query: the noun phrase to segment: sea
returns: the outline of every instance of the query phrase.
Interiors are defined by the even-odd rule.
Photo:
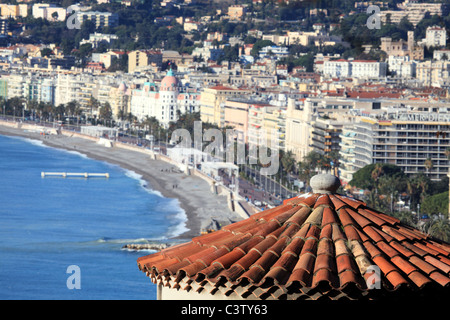
[[[135,251],[123,249],[124,244],[168,241],[188,230],[185,226],[186,216],[177,199],[167,199],[147,185],[140,175],[112,164],[91,159],[80,153],[45,146],[41,141],[0,135],[0,299],[5,300],[156,300],[156,287],[137,266],[137,259],[155,251]],[[85,178],[41,177],[41,172],[69,172],[110,173],[110,178]]]

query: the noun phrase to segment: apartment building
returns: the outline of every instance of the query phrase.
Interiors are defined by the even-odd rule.
[[[226,86],[222,85],[219,85],[204,89],[201,94],[200,103],[200,107],[201,121],[215,124],[222,128],[225,124],[225,112],[224,103],[227,99],[234,98],[243,98],[250,95],[252,91],[248,89],[239,89]]]
[[[24,83],[22,98],[23,96],[27,101],[31,101],[42,102],[54,105],[55,103],[55,82],[54,78],[43,77],[36,74],[35,76],[27,78]]]
[[[324,76],[342,78],[350,77],[351,75],[351,64],[348,60],[342,59],[337,59],[339,60],[334,60],[324,61],[322,71]]]
[[[245,18],[246,12],[246,7],[245,7],[241,5],[233,5],[228,7],[228,16],[230,20],[242,20]]]
[[[61,7],[57,7],[57,6],[53,4],[43,3],[37,3],[32,6],[32,14],[34,18],[40,18],[51,21],[63,21],[66,19],[66,15],[67,13],[65,8]]]
[[[94,33],[89,35],[89,39],[84,39],[80,42],[80,46],[84,44],[91,44],[93,49],[94,48],[98,48],[100,44],[105,44],[109,46],[114,46],[118,40],[118,36],[113,34]]]
[[[390,57],[389,55],[388,62],[389,70],[391,74],[402,78],[402,79],[406,79],[415,78],[416,74],[416,70],[417,64],[415,61],[411,61],[409,56],[395,56],[391,55]]]
[[[0,93],[0,96],[5,99],[10,99],[14,97],[23,98],[28,101],[33,101],[54,104],[55,102],[55,90],[56,86],[54,76],[44,76],[38,73],[19,73],[17,74],[5,75],[1,77],[0,81],[2,89]]]
[[[270,58],[274,58],[277,60],[279,60],[283,58],[287,58],[289,54],[288,48],[283,46],[267,46],[262,48],[259,52],[259,55],[260,59]]]
[[[334,119],[326,118],[322,118],[318,117],[312,124],[311,141],[311,145],[313,150],[323,155],[330,155],[331,152],[339,152],[340,148],[340,135],[342,132],[343,127],[346,123]]]
[[[387,66],[386,62],[380,62],[373,60],[350,60],[341,59],[337,60],[333,60],[325,61],[323,65],[323,75],[329,77],[345,78],[348,77],[366,79],[378,79],[386,76]]]
[[[351,64],[351,75],[353,78],[372,79],[378,79],[386,76],[387,66],[386,62],[380,62],[373,60],[354,60],[350,62]]]
[[[251,104],[248,111],[249,112],[248,119],[248,141],[249,147],[265,146],[271,148],[275,148],[279,150],[285,150],[286,112],[286,108],[274,105],[261,103],[263,104]]]
[[[218,60],[221,55],[225,54],[223,50],[219,48],[209,46],[207,47],[203,46],[205,47],[196,47],[192,52],[192,56],[201,59],[206,62],[210,60],[214,61]]]
[[[353,132],[356,132],[354,139],[354,169],[358,170],[366,165],[374,163],[384,163],[397,165],[408,175],[422,173],[427,175],[433,180],[439,180],[447,176],[449,169],[449,162],[446,155],[446,151],[450,146],[450,137],[448,133],[450,129],[450,115],[447,109],[430,108],[430,111],[398,111],[384,114],[384,118],[361,117],[359,122],[355,123]],[[431,159],[432,166],[428,165],[427,159]]]
[[[433,59],[436,60],[443,60],[447,61],[450,60],[450,50],[448,49],[443,49],[439,50],[434,50],[433,55]]]
[[[427,11],[431,16],[436,15],[440,16],[444,16],[448,14],[448,5],[444,3],[415,3],[408,1],[406,1],[401,4],[396,5],[400,9],[399,11],[391,10],[384,10],[380,12],[380,18],[383,23],[385,23],[389,20],[393,23],[399,24],[403,18],[407,17],[409,22],[410,22],[415,26],[424,18]]]
[[[114,27],[118,25],[119,18],[118,15],[119,14],[107,12],[89,11],[78,11],[77,14],[76,12],[78,21],[82,24],[84,21],[89,20],[93,22],[97,28],[110,27]]]
[[[128,53],[128,73],[132,73],[136,71],[141,71],[145,70],[149,66],[160,68],[162,65],[162,60],[163,56],[160,50],[137,50]]]
[[[445,28],[437,26],[431,26],[426,29],[426,33],[425,44],[428,47],[445,47],[446,45],[447,33]]]
[[[109,102],[114,119],[119,120],[127,115],[130,111],[131,93],[131,89],[123,82],[117,86],[115,85],[111,86],[109,92],[109,98],[108,102]]]
[[[313,104],[306,102],[303,98],[300,102],[293,99],[289,99],[286,112],[286,130],[285,145],[286,151],[291,151],[297,161],[301,161],[312,149],[310,145],[310,139],[312,127],[311,123],[313,119],[314,109]]]
[[[29,5],[27,4],[8,4],[2,3],[0,6],[1,17],[4,18],[13,18],[13,19],[21,17],[27,17],[28,15],[28,9]]]
[[[345,126],[342,128],[342,132],[340,136],[340,148],[339,153],[340,157],[339,164],[339,177],[345,184],[349,182],[353,179],[353,175],[357,170],[355,167],[355,137],[357,133],[353,126]]]
[[[55,105],[66,104],[72,101],[76,101],[80,104],[82,108],[87,108],[91,97],[94,97],[95,80],[92,75],[84,74],[58,74],[56,81],[55,101]],[[95,110],[85,109],[86,112],[90,115],[94,114]]]
[[[232,99],[227,99],[224,103],[224,127],[232,127],[235,131],[236,138],[240,141],[243,141],[244,143],[248,143],[248,127],[249,109],[251,105],[256,104],[263,104],[259,101],[255,101],[248,99],[230,98]]]
[[[429,60],[428,61],[418,62],[416,68],[416,78],[425,86],[440,86],[441,82],[449,79],[450,75],[450,61],[445,61],[441,60],[437,61]]]

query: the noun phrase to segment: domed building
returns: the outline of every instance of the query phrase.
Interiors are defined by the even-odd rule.
[[[155,83],[145,82],[141,88],[132,90],[131,103],[131,113],[140,120],[144,120],[147,116],[157,118],[163,124],[167,126],[169,122],[178,121],[178,111],[182,114],[196,112],[200,109],[198,102],[200,98],[200,94],[195,90],[191,90],[184,88],[174,74],[171,68],[161,81],[159,88]]]
[[[167,73],[165,77],[163,78],[161,82],[160,91],[171,92],[178,92],[178,85],[179,83],[177,78],[175,77],[172,69],[170,69]]]
[[[179,81],[174,75],[171,68],[167,73],[165,77],[162,79],[159,92],[159,101],[161,109],[161,118],[165,122],[176,121],[177,109],[177,99],[179,91],[178,88]]]

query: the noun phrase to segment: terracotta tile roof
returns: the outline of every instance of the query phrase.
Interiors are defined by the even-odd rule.
[[[174,246],[161,251],[138,259],[138,266],[153,282],[175,289],[223,295],[230,297],[253,299],[314,299],[323,298],[338,299],[342,298],[359,299],[375,298],[407,293],[414,294],[421,292],[450,292],[450,244],[435,239],[417,230],[403,224],[397,219],[369,208],[362,201],[334,193],[318,193],[314,187],[315,193],[308,193],[286,200],[280,206],[254,214],[249,218],[229,225],[218,231],[194,238],[190,242]]]

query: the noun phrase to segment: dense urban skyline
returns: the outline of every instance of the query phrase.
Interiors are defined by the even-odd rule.
[[[98,139],[103,146],[128,145],[150,154],[153,160],[164,159],[188,175],[194,172],[208,181],[214,194],[227,194],[226,204],[232,212],[245,218],[287,204],[296,205],[293,195],[312,192],[310,181],[316,174],[327,173],[340,178],[332,193],[338,192],[343,198],[331,196],[324,203],[340,215],[338,203],[356,209],[363,204],[346,200],[353,197],[364,201],[364,208],[386,213],[388,223],[401,223],[443,241],[450,241],[449,189],[450,163],[450,2],[409,0],[367,1],[310,1],[118,0],[34,2],[4,0],[0,7],[0,115],[4,121],[19,122],[18,127],[41,126],[46,133],[61,135],[64,130]],[[201,225],[202,234],[219,230],[222,222],[208,216],[208,222]],[[264,174],[265,169],[274,167],[275,161],[264,163],[263,156],[276,156],[276,172]],[[366,215],[370,221],[379,221],[375,211]],[[187,139],[181,144],[176,133]],[[148,269],[155,279],[158,273]],[[216,165],[206,165],[212,158]],[[364,223],[356,228],[365,229]]]

